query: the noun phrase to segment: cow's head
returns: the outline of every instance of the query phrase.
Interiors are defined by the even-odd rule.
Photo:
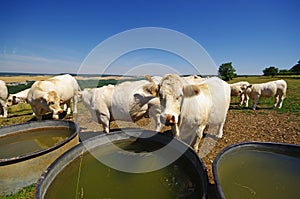
[[[166,124],[167,125],[173,125],[178,123],[179,119],[179,118],[183,96],[183,89],[184,85],[183,81],[178,75],[174,74],[168,74],[163,77],[160,83],[161,84],[156,84],[152,79],[146,78],[149,82],[149,84],[145,86],[144,85],[144,90],[149,93],[150,93],[155,96],[159,97],[161,106],[161,122]]]
[[[60,106],[61,103],[63,103],[63,100],[59,98],[56,92],[57,91],[49,91],[41,98],[41,102],[44,106],[48,107],[48,108],[53,114],[56,120],[58,118],[58,114],[61,114],[63,111]]]
[[[248,94],[249,95],[250,94],[252,90],[252,86],[254,85],[251,84],[249,85],[245,85],[245,87],[243,91],[242,90],[242,94]]]
[[[20,101],[17,97],[13,95],[9,95],[9,96],[6,103],[8,107],[9,106],[10,106],[18,104]]]
[[[244,83],[246,84],[241,84],[240,88],[239,89],[239,94],[245,93],[247,89],[252,87],[253,86],[248,84]],[[249,86],[250,86],[250,87],[249,88]]]

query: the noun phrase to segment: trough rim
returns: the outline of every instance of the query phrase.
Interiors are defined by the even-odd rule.
[[[55,126],[51,126],[51,124],[55,124],[57,127],[59,124],[63,124],[70,129],[75,129],[75,132],[68,137],[64,140],[63,141],[56,144],[51,147],[44,149],[31,153],[18,156],[10,158],[0,159],[0,166],[3,166],[12,164],[31,159],[45,154],[55,150],[66,144],[76,137],[79,132],[79,127],[77,123],[70,120],[44,120],[40,121],[31,121],[18,124],[14,124],[7,126],[1,127],[0,129],[0,138],[2,134],[3,135],[6,135],[9,131],[10,128],[16,128],[19,126],[23,126],[25,127],[19,130],[13,132],[15,133],[22,132],[28,127],[28,128],[33,127],[32,129],[46,128],[47,127],[55,128]],[[3,134],[1,131],[4,131]],[[41,126],[38,125],[41,124]]]
[[[127,128],[112,132],[108,134],[101,134],[85,141],[81,142],[70,149],[60,156],[44,171],[39,179],[36,184],[34,199],[40,199],[45,197],[46,191],[49,187],[54,179],[64,168],[70,164],[70,162],[79,157],[78,154],[84,154],[88,152],[88,148],[92,145],[94,148],[98,146],[93,146],[96,142],[100,145],[106,142],[99,143],[102,137],[108,136],[113,137],[109,141],[120,141],[130,139],[136,139],[142,138],[151,139],[154,141],[158,141],[162,144],[166,144],[163,142],[170,142],[171,139],[176,139],[177,144],[182,145],[179,150],[183,148],[187,148],[183,155],[187,158],[189,158],[191,163],[194,167],[196,171],[202,178],[203,198],[206,198],[208,193],[208,187],[209,183],[208,179],[207,170],[205,166],[203,161],[191,147],[185,143],[175,138],[168,135],[150,130],[147,130],[139,128]],[[64,160],[68,160],[68,162],[60,165],[60,171],[58,171],[57,165]],[[137,137],[144,133],[149,134],[153,133],[151,137],[148,136],[144,137]],[[116,139],[121,136],[122,139]],[[199,160],[199,164],[195,162]],[[48,180],[45,183],[45,178]]]
[[[214,160],[212,170],[215,183],[216,187],[217,187],[218,197],[222,199],[226,199],[225,195],[222,189],[218,175],[218,173],[217,169],[219,161],[223,158],[222,156],[232,151],[243,148],[255,150],[266,151],[278,152],[287,154],[288,153],[294,153],[296,152],[300,154],[300,146],[295,144],[284,143],[274,142],[262,142],[255,141],[251,142],[243,142],[235,144],[230,145],[226,147],[219,153],[218,154]]]

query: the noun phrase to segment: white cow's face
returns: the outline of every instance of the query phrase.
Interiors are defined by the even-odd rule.
[[[54,114],[52,115],[57,115],[62,113],[63,111],[60,106],[60,103],[64,102],[58,97],[56,92],[55,91],[51,91],[47,93],[46,93],[42,100],[42,104],[46,107],[48,107],[48,109]]]
[[[6,106],[10,106],[18,104],[20,100],[15,96],[11,95],[10,95],[7,100],[6,104],[8,105]]]
[[[247,84],[243,84],[240,86],[239,93],[240,94],[245,93],[245,92],[248,87],[248,85]]]
[[[161,116],[161,122],[166,124],[167,125],[171,125],[176,124],[178,123],[181,107],[181,105],[183,97],[183,84],[179,76],[174,74],[172,75],[168,75],[163,78],[159,88],[159,95],[161,106],[162,111]]]

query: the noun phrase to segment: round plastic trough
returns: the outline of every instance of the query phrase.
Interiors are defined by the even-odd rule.
[[[249,142],[229,146],[219,153],[213,164],[213,173],[217,188],[218,194],[220,198],[298,198],[300,194],[300,146],[296,145],[277,143],[253,142]]]
[[[185,179],[180,180],[177,173],[184,172],[188,172],[195,181],[195,186],[187,184],[181,186],[191,187],[187,189],[191,192],[188,198],[205,198],[207,194],[208,179],[205,167],[198,155],[189,147],[182,142],[164,134],[158,133],[152,131],[137,129],[128,129],[120,131],[114,132],[107,135],[102,135],[95,137],[83,142],[69,150],[60,157],[46,170],[37,183],[36,189],[35,198],[39,199],[44,198],[58,198],[75,197],[94,198],[98,197],[117,198],[140,198],[142,194],[143,198],[151,198],[156,193],[155,186],[165,187],[170,191],[177,186],[176,183],[182,183]],[[171,151],[175,154],[181,154],[180,159],[185,160],[185,166],[178,166],[174,162],[167,166],[172,169],[166,173],[153,171],[142,173],[133,173],[119,170],[103,164],[101,158],[92,158],[98,169],[98,164],[107,166],[104,171],[110,171],[102,173],[98,170],[88,166],[89,159],[96,154],[103,154],[119,161],[123,166],[127,164],[131,168],[140,165],[147,166],[147,164],[143,164],[143,158],[152,158],[151,153],[167,145],[172,142]],[[115,144],[122,149],[116,151],[117,157],[114,157],[115,153],[110,147],[111,143]],[[168,159],[165,155],[160,154],[158,159],[153,158],[154,162],[150,162],[150,166],[154,164],[159,158],[162,163],[164,158]],[[142,181],[137,184],[131,184],[135,178],[139,178],[142,174]],[[147,180],[147,175],[154,176],[156,184],[151,183],[153,179]],[[107,184],[111,184],[112,192],[109,192],[104,186]],[[125,158],[133,158],[132,162],[126,163]],[[72,195],[63,195],[70,190]],[[119,180],[115,179],[111,182],[112,175]],[[144,153],[149,147],[151,148],[149,152]],[[183,168],[190,168],[183,171],[179,171]],[[144,191],[138,194],[139,188]],[[51,195],[53,188],[56,193]],[[139,164],[134,163],[136,160]],[[92,186],[96,187],[91,190]],[[146,188],[154,186],[154,188]]]
[[[79,143],[78,134],[78,125],[71,121],[57,120],[47,120],[43,121],[34,121],[15,125],[7,126],[0,128],[0,195],[9,195],[15,193],[24,187],[36,183],[41,175],[53,161],[66,151]]]

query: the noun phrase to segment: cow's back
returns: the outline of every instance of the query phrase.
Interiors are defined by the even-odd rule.
[[[212,77],[202,82],[206,84],[207,84],[211,95],[212,103],[212,108],[211,115],[209,121],[210,124],[218,124],[224,122],[226,118],[227,112],[229,108],[230,102],[231,89],[229,84],[217,77]]]

